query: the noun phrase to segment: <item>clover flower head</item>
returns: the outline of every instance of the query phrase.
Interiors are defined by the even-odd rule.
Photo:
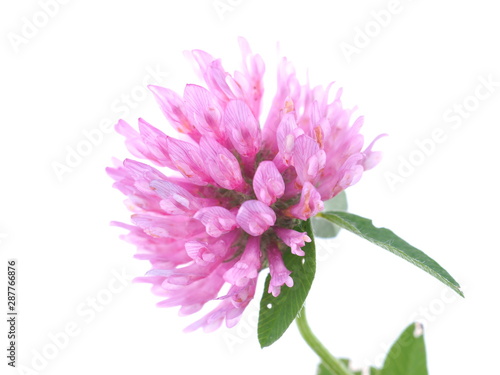
[[[164,299],[157,305],[164,307],[179,306],[181,316],[199,312],[208,301],[218,301],[218,306],[185,330],[190,331],[200,328],[209,331],[217,329],[224,321],[229,328],[237,323],[249,302],[254,298],[258,275],[265,268],[269,267],[271,277],[268,292],[277,297],[283,288],[294,287],[294,275],[285,266],[282,255],[288,251],[299,257],[305,255],[303,248],[311,239],[306,233],[294,230],[298,224],[322,211],[324,203],[358,181],[364,171],[377,165],[381,153],[372,151],[373,142],[363,151],[363,137],[359,132],[363,122],[362,116],[351,121],[353,110],[342,108],[340,88],[331,102],[328,97],[331,86],[311,88],[300,84],[290,63],[284,57],[278,67],[278,87],[268,114],[262,123],[260,111],[263,88],[264,63],[260,56],[252,53],[246,40],[239,38],[243,61],[242,69],[231,75],[224,70],[221,61],[200,50],[191,52],[207,87],[188,84],[182,96],[164,87],[149,86],[163,113],[180,135],[179,139],[173,138],[139,118],[138,131],[124,121],[119,121],[115,129],[126,138],[126,145],[132,155],[151,164],[128,159],[107,170],[115,181],[114,186],[127,196],[127,204],[133,213],[131,219],[134,225],[114,223],[130,231],[123,237],[138,247],[136,257],[151,262],[151,271],[136,280],[152,284],[152,291]]]

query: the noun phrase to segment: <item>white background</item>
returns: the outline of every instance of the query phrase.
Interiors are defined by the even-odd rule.
[[[381,132],[390,134],[376,145],[385,152],[383,162],[348,191],[351,212],[375,219],[375,224],[388,227],[438,261],[462,284],[467,299],[454,298],[437,280],[400,259],[345,232],[331,244],[319,243],[320,257],[317,276],[308,301],[308,314],[313,329],[335,355],[351,357],[358,366],[378,363],[389,345],[413,318],[425,321],[430,374],[491,374],[498,370],[499,263],[498,228],[498,158],[500,86],[478,89],[482,99],[473,98],[482,79],[500,82],[500,62],[498,10],[494,1],[402,1],[385,25],[377,28],[374,13],[389,9],[389,1],[307,1],[222,0],[231,10],[217,12],[211,0],[187,1],[71,1],[62,4],[45,17],[39,1],[2,2],[0,11],[1,39],[0,101],[1,105],[0,168],[2,179],[0,199],[0,289],[5,291],[7,259],[18,259],[18,365],[24,365],[23,374],[208,374],[314,374],[318,360],[298,335],[294,324],[275,346],[261,350],[256,339],[256,307],[250,307],[237,329],[184,335],[181,330],[194,319],[178,317],[175,309],[159,309],[147,285],[118,280],[116,274],[143,275],[148,265],[132,258],[134,247],[118,239],[122,231],[107,224],[112,220],[129,220],[123,199],[103,170],[114,157],[128,157],[122,137],[111,131],[61,179],[53,171],[54,162],[65,163],[69,148],[75,149],[85,138],[82,132],[98,129],[101,122],[115,122],[121,117],[133,124],[140,115],[165,131],[169,127],[150,95],[141,96],[144,79],[152,83],[147,69],[161,70],[160,84],[181,91],[186,83],[197,82],[183,51],[198,48],[222,58],[228,72],[238,68],[237,36],[244,36],[267,63],[265,109],[272,97],[278,56],[285,55],[294,63],[303,82],[308,70],[312,85],[334,81],[344,88],[344,103],[366,117],[363,131],[368,141]],[[429,138],[439,127],[447,138],[422,157],[415,142]],[[386,178],[410,158],[417,166],[391,188]],[[6,368],[7,324],[0,331],[2,374]],[[468,111],[451,123],[442,117],[466,101]],[[348,58],[341,48],[342,42],[355,46],[356,35],[359,49]],[[88,299],[98,297],[105,305],[92,310]],[[371,35],[363,48],[358,30],[367,30]],[[131,104],[123,108],[123,96],[136,92]],[[68,324],[74,335],[67,340],[60,339]],[[59,336],[61,348],[54,350],[50,336]],[[6,310],[6,294],[1,292],[1,311]],[[35,31],[25,22],[37,22]],[[50,356],[44,363],[39,355]]]

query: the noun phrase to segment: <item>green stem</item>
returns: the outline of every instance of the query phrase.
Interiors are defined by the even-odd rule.
[[[297,324],[300,332],[302,336],[306,342],[317,355],[321,358],[322,362],[325,366],[329,368],[332,373],[336,375],[353,375],[346,367],[343,363],[332,355],[317,338],[313,333],[310,328],[306,319],[305,306],[304,306],[299,314],[296,319]]]

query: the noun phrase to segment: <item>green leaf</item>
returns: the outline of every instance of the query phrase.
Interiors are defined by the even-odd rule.
[[[316,375],[339,375],[339,373],[335,371],[330,369],[326,364],[322,363],[320,363],[318,367]],[[342,361],[347,368],[349,365],[349,360],[345,359],[340,359],[341,363]],[[362,375],[361,371],[357,371],[359,372],[352,372],[352,375]]]
[[[268,275],[265,284],[263,295],[260,303],[260,307],[258,327],[258,338],[262,348],[271,345],[280,338],[294,320],[301,309],[304,303],[312,284],[315,275],[316,265],[314,238],[311,227],[310,220],[304,222],[295,229],[302,232],[306,231],[312,241],[308,243],[302,248],[306,255],[303,257],[292,254],[290,250],[286,251],[283,255],[283,259],[286,266],[291,272],[291,276],[294,281],[293,287],[282,286],[279,297],[273,297],[268,291],[270,280],[270,275]]]
[[[385,249],[406,260],[432,275],[463,297],[463,293],[460,289],[460,286],[452,276],[435,261],[420,250],[409,244],[391,231],[385,228],[378,228],[373,225],[371,220],[350,213],[337,211],[335,212],[325,212],[318,215]]]
[[[316,216],[316,217],[311,218],[311,221],[314,235],[317,237],[326,238],[332,238],[336,236],[340,230],[340,227],[336,225],[331,222],[320,217]],[[324,211],[347,211],[347,200],[346,195],[344,190],[337,195],[333,198],[325,202],[324,207]]]
[[[320,363],[317,370],[316,375],[335,375],[327,366],[322,363]]]
[[[321,238],[331,238],[336,237],[340,230],[340,227],[330,222],[319,217],[313,217],[311,219],[313,230],[315,236]]]
[[[385,360],[383,368],[379,375],[428,375],[425,344],[422,332],[422,328],[420,324],[413,323],[403,332],[391,348]]]

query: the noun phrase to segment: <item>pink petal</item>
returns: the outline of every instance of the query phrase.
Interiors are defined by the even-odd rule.
[[[231,297],[226,299],[223,299],[219,306],[218,306],[202,318],[184,329],[185,332],[191,332],[202,327],[205,332],[211,332],[218,328],[225,319],[227,327],[230,328],[238,323],[244,310],[253,298],[255,294],[256,284],[256,280],[252,279],[248,284],[243,287],[233,286],[228,293]]]
[[[153,161],[157,164],[161,166],[166,166],[173,169],[173,164],[168,154],[166,143],[167,136],[163,133],[141,118],[139,118],[139,130],[141,138],[144,144],[148,148],[149,152],[148,158]]]
[[[174,183],[162,180],[153,180],[150,185],[151,189],[155,191],[163,199],[160,203],[160,206],[169,214],[180,214],[193,213],[200,208],[200,204],[197,198],[185,189]]]
[[[299,183],[304,184],[306,181],[311,182],[315,182],[318,176],[325,166],[326,160],[326,155],[324,150],[321,150],[317,142],[307,135],[301,135],[295,139],[295,146],[293,156],[293,161],[297,174]]]
[[[311,183],[306,182],[303,187],[299,203],[287,209],[287,213],[288,212],[294,217],[302,220],[306,220],[311,217],[322,211],[324,207],[324,205],[320,195]]]
[[[223,124],[229,135],[229,137],[233,145],[240,155],[245,158],[249,158],[253,160],[260,148],[261,144],[261,137],[259,124],[246,103],[240,100],[231,100],[227,105],[224,114]]]
[[[219,291],[223,285],[224,281],[219,272],[213,272],[205,278],[194,282],[188,285],[175,289],[170,289],[166,295],[168,298],[162,301],[157,304],[158,307],[167,307],[182,306],[182,307],[179,313],[183,316],[192,314],[200,310],[205,303],[216,298]]]
[[[293,280],[290,276],[291,272],[285,267],[281,253],[275,244],[271,244],[268,249],[267,256],[268,256],[271,278],[268,290],[268,293],[272,293],[273,296],[276,297],[280,294],[281,286],[286,285],[291,288],[294,284]]]
[[[340,174],[341,178],[337,185],[337,187],[343,190],[344,189],[357,183],[360,179],[364,170],[363,165],[356,164],[351,167],[347,167],[343,168]],[[357,154],[352,156],[358,156]],[[335,194],[336,196],[336,191]]]
[[[282,176],[275,165],[272,161],[264,161],[259,164],[254,176],[253,185],[254,193],[259,200],[269,206],[275,203],[277,199],[283,195],[285,190],[285,185]]]
[[[150,155],[149,149],[144,143],[140,134],[127,123],[123,120],[119,120],[115,126],[115,130],[126,138],[126,145],[128,149],[134,156],[145,159],[149,159],[151,154]]]
[[[257,200],[248,200],[243,203],[239,209],[236,218],[237,222],[243,230],[252,236],[259,236],[265,232],[270,226],[274,225],[276,218],[275,212],[265,204]]]
[[[196,62],[198,66],[199,70],[197,72],[202,79],[208,67],[210,64],[214,59],[211,55],[204,51],[200,50],[194,50],[190,52],[192,53],[187,52],[188,57],[192,57]]]
[[[291,165],[292,161],[293,152],[295,147],[295,140],[301,135],[305,132],[297,126],[295,119],[294,113],[286,113],[283,117],[278,127],[276,135],[276,140],[280,155],[285,165],[287,166]]]
[[[229,74],[225,72],[221,64],[220,60],[213,60],[207,68],[204,75],[205,81],[211,92],[223,103],[236,98],[226,81],[226,78]]]
[[[261,262],[260,237],[250,237],[247,242],[244,252],[238,262],[224,274],[225,281],[240,287],[247,285],[250,279],[256,279],[261,267]]]
[[[168,137],[167,142],[169,155],[176,169],[186,177],[191,182],[198,185],[205,185],[208,183],[213,181],[211,177],[205,172],[204,162],[201,156],[199,146],[197,145],[175,139]]]
[[[181,97],[171,90],[163,87],[153,85],[149,85],[148,87],[155,97],[163,113],[178,132],[191,135],[196,139],[200,138],[198,132],[189,122],[184,103]]]
[[[238,161],[232,153],[226,148],[221,145],[213,138],[204,136],[200,141],[201,152],[207,169],[213,180],[221,187],[231,190],[237,190],[241,191],[246,185],[243,179],[240,167]]]
[[[294,111],[294,103],[299,101],[300,93],[300,85],[295,75],[295,71],[292,65],[284,57],[278,68],[278,90],[273,100],[272,105],[264,125],[263,132],[263,142],[270,151],[275,152],[277,151],[276,137],[277,128],[280,123],[283,114],[284,114]]]
[[[213,237],[218,237],[224,234],[229,232],[238,227],[235,215],[226,209],[222,207],[215,206],[213,207],[207,207],[203,208],[196,212],[194,218],[200,221],[205,226],[207,234]]]
[[[243,58],[243,67],[244,69],[242,74],[235,73],[235,79],[239,87],[241,87],[244,93],[246,102],[251,109],[255,117],[258,118],[260,113],[260,106],[263,93],[262,80],[264,74],[265,66],[261,56],[257,55],[253,55],[248,42],[243,38],[241,37],[238,39]]]
[[[226,137],[221,122],[222,114],[222,110],[217,101],[216,97],[209,91],[203,87],[191,84],[185,86],[184,99],[186,103],[186,108],[190,121],[201,134],[214,137],[219,142],[224,143]]]
[[[202,242],[193,240],[186,242],[185,246],[186,252],[190,258],[191,258],[199,265],[204,266],[210,263],[218,262],[222,261],[224,257],[228,250],[228,244],[224,241],[218,241],[214,243]]]
[[[304,256],[305,254],[301,247],[305,246],[305,242],[311,242],[311,238],[307,234],[306,232],[300,232],[290,229],[275,227],[275,231],[280,239],[287,245],[291,248],[292,253],[300,256]]]
[[[382,155],[383,154],[379,151],[372,151],[372,147],[373,147],[376,141],[385,136],[387,136],[387,134],[382,134],[378,136],[377,136],[363,152],[364,158],[363,162],[363,166],[364,170],[368,170],[374,167],[380,162]]]
[[[173,216],[168,216],[140,214],[136,214],[131,217],[133,222],[139,227],[143,229],[145,233],[155,238],[161,237],[166,238],[171,237],[180,239],[195,235],[199,235],[203,231],[203,227],[197,221],[192,219],[191,217],[179,215]]]

